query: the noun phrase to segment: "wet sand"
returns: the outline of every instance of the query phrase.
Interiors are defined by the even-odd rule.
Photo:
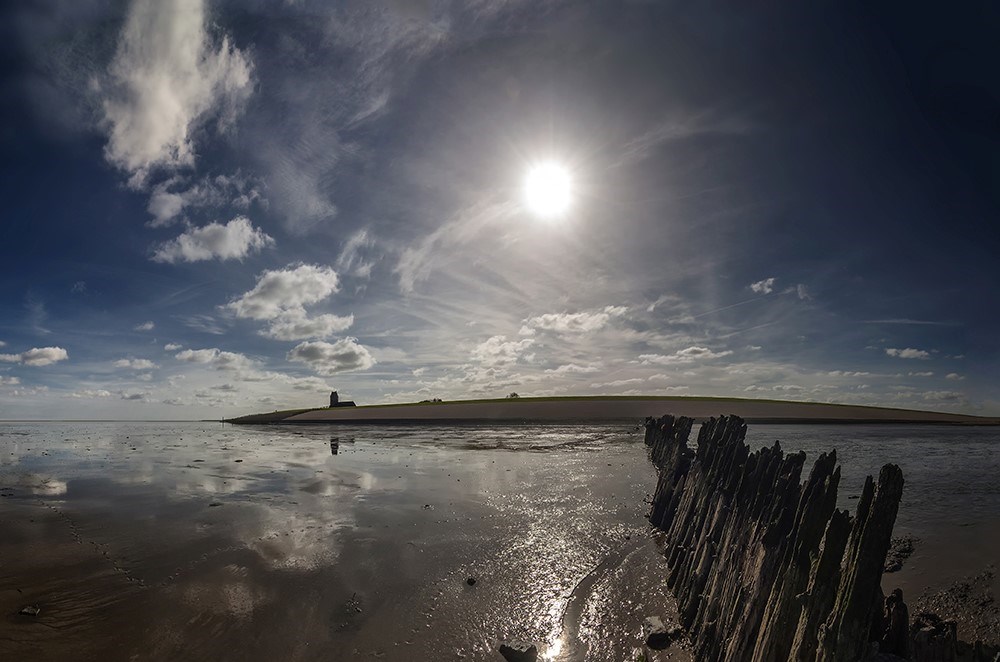
[[[12,659],[169,659],[326,660],[499,659],[497,644],[507,638],[535,640],[550,659],[605,659],[638,653],[641,620],[650,613],[669,617],[662,566],[646,528],[644,499],[654,480],[638,434],[618,425],[579,439],[579,430],[536,430],[482,432],[472,444],[453,430],[423,430],[411,439],[403,429],[355,440],[340,436],[333,456],[329,433],[193,426],[109,426],[99,429],[50,426],[22,437],[3,436],[0,512],[0,643]],[[16,613],[27,604],[41,608],[36,618]],[[653,659],[685,659],[675,651]]]
[[[506,638],[538,641],[545,660],[636,660],[641,649],[640,626],[645,615],[671,616],[673,605],[665,586],[665,567],[643,517],[656,479],[634,424],[595,425],[238,427],[207,424],[0,424],[0,561],[0,648],[10,659],[65,659],[500,660],[496,646]],[[921,538],[914,554],[890,580],[914,596],[920,583],[942,589],[950,578],[980,573],[1000,530],[995,488],[981,483],[1000,463],[993,438],[972,430],[937,457],[925,450],[943,445],[935,431],[814,427],[752,426],[754,445],[782,437],[788,449],[805,448],[811,463],[817,448],[838,447],[845,467],[842,507],[851,508],[865,471],[900,456],[909,482],[897,527]],[[648,659],[687,660],[688,652],[675,648]],[[41,609],[35,618],[16,613],[28,604]],[[965,494],[953,476],[972,477]],[[969,532],[958,538],[950,525]]]

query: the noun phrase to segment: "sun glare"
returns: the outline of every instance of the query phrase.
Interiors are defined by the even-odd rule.
[[[568,171],[559,164],[552,162],[544,162],[536,165],[529,170],[525,182],[525,201],[529,209],[538,216],[544,218],[555,218],[561,216],[568,210],[571,200],[571,180]]]

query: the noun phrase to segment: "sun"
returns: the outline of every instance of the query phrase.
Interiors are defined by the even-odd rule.
[[[535,165],[529,169],[525,181],[524,195],[526,204],[529,210],[541,218],[552,219],[560,217],[566,213],[570,206],[572,194],[571,178],[567,169],[556,162],[546,161]]]

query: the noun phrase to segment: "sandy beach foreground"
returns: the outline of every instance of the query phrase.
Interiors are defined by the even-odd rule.
[[[733,398],[711,398],[668,396],[598,396],[594,397],[529,398],[414,403],[281,411],[244,416],[227,420],[233,423],[360,423],[364,422],[387,423],[435,421],[587,421],[641,419],[653,412],[669,411],[676,415],[702,420],[722,414],[736,415],[750,422],[916,423],[966,425],[1000,425],[1000,419],[941,412],[820,403]]]

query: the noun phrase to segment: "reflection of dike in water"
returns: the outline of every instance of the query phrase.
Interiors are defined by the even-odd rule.
[[[339,448],[341,441],[338,436],[331,436],[330,441],[330,447],[332,455],[339,455]],[[354,437],[348,437],[343,440],[343,443],[354,444],[355,440]]]

